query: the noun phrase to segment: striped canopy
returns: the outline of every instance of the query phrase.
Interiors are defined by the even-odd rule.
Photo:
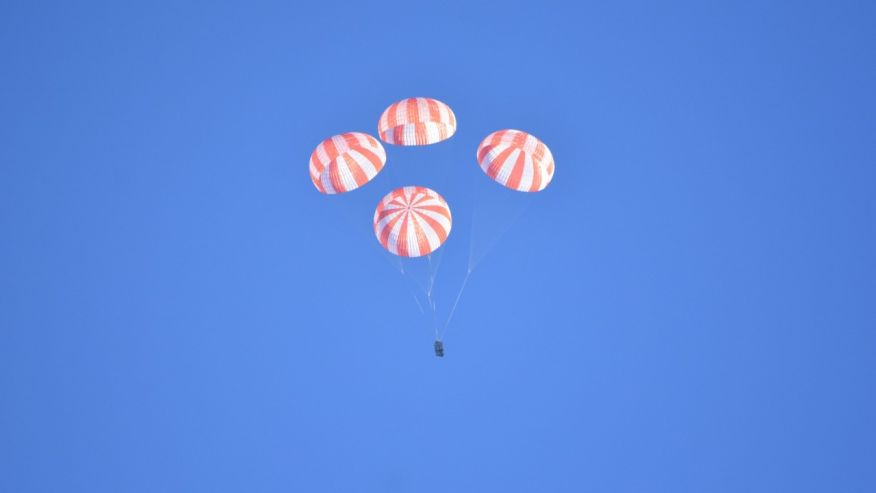
[[[350,132],[331,137],[320,143],[313,152],[310,158],[309,168],[311,180],[319,191],[326,194],[335,194],[351,191],[363,185],[375,177],[382,169],[386,161],[386,154],[381,144],[373,137],[364,133],[356,132]]]
[[[442,245],[450,233],[452,221],[450,210],[445,200],[436,192],[426,187],[409,186],[393,190],[380,201],[375,211],[373,222],[375,234],[381,245],[393,254],[405,257],[420,257],[431,253]]]
[[[515,190],[525,192],[535,192],[543,190],[550,182],[553,176],[555,167],[553,157],[547,146],[534,136],[522,131],[509,129],[494,132],[485,138],[478,147],[477,154],[477,160],[482,170],[491,178],[506,187]]]
[[[379,136],[384,142],[397,145],[412,146],[433,144],[450,138],[456,132],[456,117],[448,105],[435,99],[418,97],[419,98],[408,98],[392,104],[384,111],[379,120],[378,125]]]

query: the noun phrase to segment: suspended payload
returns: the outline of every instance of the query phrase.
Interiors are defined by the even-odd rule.
[[[451,137],[456,131],[456,117],[448,105],[435,99],[418,97],[419,98],[408,98],[392,104],[384,111],[379,120],[378,125],[379,136],[384,142],[397,145],[409,146],[428,145],[443,141]]]
[[[548,147],[533,135],[518,130],[508,129],[494,132],[485,138],[480,144],[477,151],[477,160],[482,170],[492,179],[508,188],[523,192],[535,192],[543,190],[550,182],[554,173],[554,159]]]
[[[378,140],[368,134],[357,132],[349,132],[328,138],[318,145],[311,155],[309,166],[310,176],[315,186],[321,193],[332,194],[347,192],[358,188],[374,178],[382,169],[386,161],[386,152]]]
[[[442,245],[450,233],[452,221],[450,210],[445,200],[436,192],[428,188],[419,186],[409,186],[396,189],[389,193],[378,203],[373,220],[375,235],[382,246],[392,253],[404,257],[420,257],[431,253]]]

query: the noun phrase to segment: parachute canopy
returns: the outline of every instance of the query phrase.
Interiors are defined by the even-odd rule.
[[[456,132],[456,117],[448,105],[435,99],[418,97],[419,98],[408,98],[392,104],[384,111],[379,120],[378,125],[379,136],[384,142],[397,145],[412,146],[433,144],[450,138]]]
[[[319,191],[326,194],[335,194],[351,191],[363,185],[375,177],[382,169],[386,161],[386,154],[384,149],[377,139],[367,134],[358,132],[349,132],[328,138],[318,145],[311,155],[309,166],[310,176],[314,184]]]
[[[436,192],[428,188],[419,186],[409,186],[396,189],[389,193],[378,203],[373,220],[375,235],[383,247],[393,254],[405,257],[420,257],[431,253],[442,245],[450,233],[452,221],[450,210],[445,200]]]
[[[480,144],[477,151],[477,160],[482,170],[492,179],[508,188],[523,192],[535,192],[543,190],[550,182],[553,176],[555,167],[553,157],[547,146],[533,135],[518,130],[508,129],[494,132],[485,138]]]

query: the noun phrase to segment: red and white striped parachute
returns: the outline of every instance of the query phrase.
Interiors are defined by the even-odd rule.
[[[376,209],[373,221],[375,234],[381,245],[393,254],[405,257],[418,257],[432,253],[442,245],[450,233],[452,221],[450,210],[445,200],[436,192],[426,187],[409,186],[393,190],[380,201]]]
[[[456,117],[448,105],[435,99],[418,97],[419,98],[408,98],[392,104],[384,111],[379,120],[378,125],[379,136],[384,142],[404,146],[412,146],[433,144],[450,138],[456,132]]]
[[[543,190],[550,182],[554,173],[554,159],[548,147],[538,139],[532,135],[522,131],[509,129],[494,132],[488,136],[480,143],[477,153],[477,159],[481,168],[489,177],[508,188],[524,192],[535,192]]]
[[[349,132],[328,138],[318,145],[311,155],[309,166],[310,176],[317,189],[322,193],[333,194],[351,191],[363,185],[375,177],[382,169],[386,161],[386,154],[381,144],[373,137],[364,133],[356,132]]]

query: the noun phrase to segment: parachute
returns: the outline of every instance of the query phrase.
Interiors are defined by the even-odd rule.
[[[393,190],[380,201],[376,208],[373,221],[375,235],[382,246],[390,252],[401,257],[418,257],[430,254],[441,246],[449,235],[452,223],[451,212],[445,200],[436,192],[428,188],[419,186],[408,186]]]
[[[309,165],[310,176],[315,186],[322,194],[334,194],[347,192],[358,188],[374,178],[382,169],[386,162],[386,153],[381,144],[373,137],[367,134],[358,132],[350,132],[333,136],[320,143],[312,153]]]
[[[456,131],[456,118],[449,106],[442,102],[434,99],[418,97],[405,99],[392,104],[383,113],[378,122],[378,130],[379,136],[384,142],[397,145],[410,146],[417,146],[433,144],[450,138]]]
[[[473,271],[498,239],[523,213],[513,211],[519,205],[524,209],[536,195],[518,196],[514,200],[494,202],[498,209],[490,213],[483,212],[481,202],[491,203],[486,196],[474,196],[467,267],[454,297],[448,297],[446,316],[438,310],[433,290],[445,249],[432,256],[447,241],[452,225],[451,211],[445,199],[432,189],[420,186],[407,186],[393,190],[382,198],[376,207],[373,218],[374,233],[379,243],[389,254],[383,255],[415,289],[412,294],[421,314],[429,318],[435,337],[433,346],[436,357],[445,357],[444,339]],[[355,190],[372,180],[386,166],[387,154],[381,142],[403,146],[426,146],[450,139],[457,131],[457,120],[449,105],[435,99],[418,97],[400,100],[387,107],[378,120],[378,139],[365,133],[351,132],[333,136],[321,142],[311,154],[309,166],[310,177],[317,190],[324,194],[338,194]],[[486,175],[506,188],[522,192],[540,192],[548,186],[554,175],[554,158],[546,145],[534,136],[519,130],[507,129],[494,132],[481,141],[476,154],[478,164]],[[484,216],[485,221],[475,219],[478,212]],[[508,195],[493,186],[492,192]]]
[[[477,152],[477,160],[482,170],[493,180],[510,189],[523,192],[535,192],[543,190],[550,182],[554,173],[554,162],[552,154],[546,145],[534,136],[522,131],[510,129],[493,132],[480,143]]]

